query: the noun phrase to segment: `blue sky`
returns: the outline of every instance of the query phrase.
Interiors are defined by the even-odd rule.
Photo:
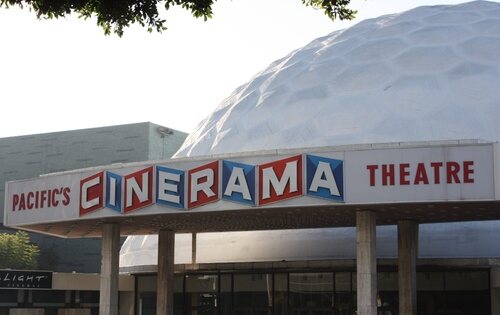
[[[134,27],[127,29],[124,37],[105,36],[94,20],[80,20],[73,16],[57,20],[37,20],[33,12],[16,8],[0,9],[0,101],[3,117],[0,127],[0,137],[12,136],[147,121],[189,132],[225,98],[235,89],[275,60],[319,37],[338,29],[347,27],[364,19],[403,11],[422,5],[459,3],[464,1],[448,1],[354,0],[351,6],[359,11],[357,19],[350,22],[331,22],[322,12],[303,6],[300,0],[219,0],[214,7],[214,18],[206,22],[192,18],[188,13],[176,8],[166,13],[168,30],[162,33],[147,33],[145,29]]]

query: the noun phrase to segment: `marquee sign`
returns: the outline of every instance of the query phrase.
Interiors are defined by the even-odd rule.
[[[0,288],[13,288],[17,289],[19,288],[42,289],[52,289],[52,272],[40,271],[18,270],[0,270]]]
[[[276,207],[319,206],[323,205],[466,200],[495,200],[495,144],[476,144],[471,145],[412,147],[390,147],[386,149],[340,150],[333,148],[319,148],[315,150],[292,150],[262,154],[232,155],[216,157],[175,159],[157,163],[139,163],[82,170],[45,176],[36,179],[10,182],[6,184],[5,215],[5,225],[16,226],[38,223],[68,221],[81,219],[207,211],[244,210],[259,207],[272,208]]]

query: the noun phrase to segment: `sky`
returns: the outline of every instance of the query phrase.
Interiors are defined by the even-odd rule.
[[[162,33],[149,33],[143,28],[136,26],[126,29],[123,37],[105,36],[93,19],[85,20],[72,16],[56,20],[39,20],[29,9],[0,8],[0,137],[6,137],[149,121],[188,133],[235,89],[277,59],[321,36],[336,30],[348,27],[365,19],[403,11],[422,5],[461,3],[465,1],[441,0],[437,1],[391,0],[353,0],[351,7],[359,11],[355,21],[331,21],[320,11],[303,5],[301,0],[218,0],[213,8],[214,17],[208,21],[198,20],[182,9],[174,9],[163,13],[167,20],[168,29]]]

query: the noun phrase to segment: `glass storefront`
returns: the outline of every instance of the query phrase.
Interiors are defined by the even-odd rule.
[[[175,276],[174,299],[175,315],[350,315],[356,314],[356,273],[348,271],[342,272],[323,272],[284,272],[189,274]],[[468,271],[434,271],[417,273],[418,315],[490,315],[490,306],[489,271],[485,270]],[[377,299],[378,315],[398,315],[398,285],[397,272],[378,272],[378,294]],[[154,315],[156,306],[156,276],[137,276],[137,304],[136,315]]]

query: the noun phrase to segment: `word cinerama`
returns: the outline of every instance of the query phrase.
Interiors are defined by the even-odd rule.
[[[186,170],[172,168],[159,165],[147,167],[130,174],[120,175],[106,170],[80,180],[80,216],[105,207],[122,213],[126,213],[155,203],[161,205],[182,209],[189,209],[217,201],[221,199],[246,204],[252,206],[261,206],[306,194],[343,202],[343,160],[305,154],[257,165],[253,165],[227,160],[218,160]]]

